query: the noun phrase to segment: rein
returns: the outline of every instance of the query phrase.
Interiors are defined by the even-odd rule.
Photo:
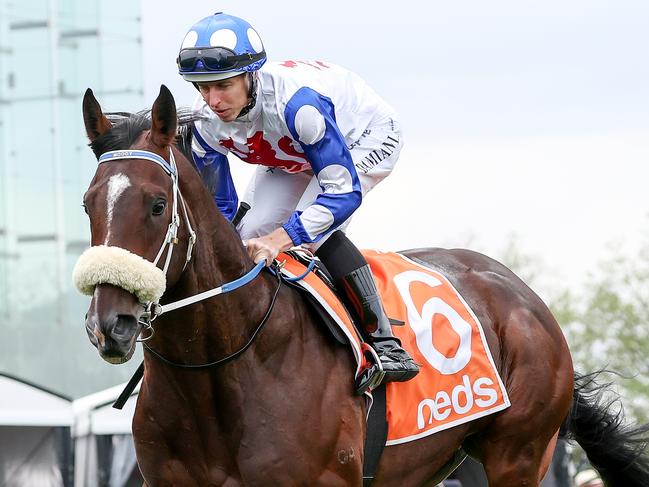
[[[227,293],[239,288],[247,284],[257,277],[261,271],[265,266],[265,261],[261,261],[255,265],[255,267],[241,277],[213,289],[170,303],[164,305],[157,303],[148,303],[146,307],[146,312],[150,313],[151,321],[164,313],[172,311],[218,295]]]
[[[99,157],[99,164],[105,163],[116,160],[141,159],[155,163],[163,169],[172,179],[172,217],[160,249],[152,265],[156,267],[164,251],[168,247],[166,259],[162,270],[166,277],[171,260],[174,245],[178,243],[178,230],[180,226],[180,218],[178,212],[178,201],[182,208],[184,219],[188,229],[189,241],[183,272],[191,259],[193,248],[198,238],[191,225],[187,208],[179,188],[178,172],[173,152],[170,148],[170,162],[153,152],[142,150],[120,150],[106,152]],[[265,266],[265,261],[256,264],[254,268],[241,277],[220,286],[174,302],[161,305],[158,300],[143,303],[145,312],[138,322],[146,329],[150,330],[150,335],[137,341],[144,342],[152,338],[154,334],[152,322],[160,315],[242,287],[256,278]],[[203,364],[182,364],[174,362],[166,358],[145,343],[142,346],[157,359],[168,365],[185,369],[203,369],[220,366],[234,360],[249,348],[270,317],[281,287],[282,277],[278,269],[274,273],[277,277],[278,283],[266,313],[246,343],[238,350],[218,360]],[[117,409],[121,409],[137,384],[141,380],[143,373],[143,363],[137,370],[113,406]]]
[[[244,353],[252,344],[270,317],[280,290],[283,277],[278,268],[274,272],[278,280],[277,286],[265,315],[257,326],[247,342],[238,350],[218,360],[203,364],[181,364],[167,359],[144,342],[153,336],[153,329],[149,321],[160,315],[158,314],[145,323],[152,332],[150,336],[141,341],[144,349],[157,359],[166,364],[181,369],[202,370],[223,365],[232,361]],[[113,408],[121,410],[144,375],[144,362],[142,362],[113,404]],[[263,260],[243,277],[207,292],[208,293],[221,289],[223,291],[211,295],[223,294],[238,288],[246,284],[256,277],[264,266]],[[199,301],[198,297],[206,293],[203,293],[166,305],[168,312],[173,304],[177,305],[173,309],[181,308],[178,304],[183,302],[182,307]],[[192,302],[185,301],[192,300]]]
[[[170,148],[170,162],[155,153],[143,150],[121,150],[109,151],[101,155],[98,160],[99,164],[105,163],[116,160],[143,159],[154,163],[161,167],[172,179],[172,214],[171,221],[161,247],[152,264],[157,265],[166,247],[169,247],[163,270],[166,276],[169,267],[174,246],[178,243],[177,233],[180,226],[180,219],[178,213],[178,200],[182,205],[184,219],[188,228],[189,240],[183,272],[191,259],[194,246],[197,240],[197,235],[192,228],[186,205],[179,188],[178,172],[173,152]],[[178,301],[161,305],[158,300],[144,303],[145,313],[140,323],[152,331],[151,335],[140,341],[146,341],[153,336],[152,321],[165,312],[172,311],[221,294],[227,293],[247,284],[257,277],[265,265],[263,261],[256,264],[253,269],[241,277],[218,287],[197,294]]]
[[[160,354],[153,349],[147,344],[143,342],[143,347],[155,357],[166,364],[177,368],[186,369],[204,369],[221,366],[235,359],[246,351],[250,347],[261,330],[268,320],[271,314],[281,287],[282,279],[280,272],[275,272],[278,282],[273,296],[265,314],[261,321],[257,326],[247,342],[238,350],[222,358],[209,363],[199,364],[183,364],[171,361]]]

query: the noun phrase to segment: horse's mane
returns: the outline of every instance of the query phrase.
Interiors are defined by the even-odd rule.
[[[114,112],[105,114],[113,126],[108,132],[99,136],[89,144],[97,158],[107,151],[127,149],[132,146],[142,132],[151,128],[151,117],[150,110],[143,110],[135,113],[123,112]],[[178,127],[176,139],[176,145],[189,161],[193,161],[191,154],[192,136],[192,131],[195,121],[200,119],[201,117],[187,108],[181,108],[177,110],[178,122]]]

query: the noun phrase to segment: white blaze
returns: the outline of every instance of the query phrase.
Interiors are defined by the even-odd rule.
[[[131,185],[129,178],[125,174],[120,173],[111,176],[108,182],[107,201],[107,231],[105,245],[109,245],[110,235],[110,229],[112,221],[114,207],[116,203],[125,190]]]

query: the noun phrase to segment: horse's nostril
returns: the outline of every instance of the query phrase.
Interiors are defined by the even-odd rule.
[[[116,319],[115,324],[112,330],[111,335],[115,338],[130,339],[132,335],[135,331],[137,326],[137,319],[132,315],[118,315]]]

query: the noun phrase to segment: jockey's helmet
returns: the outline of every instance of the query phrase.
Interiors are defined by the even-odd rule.
[[[194,24],[184,37],[177,60],[179,74],[186,80],[194,83],[216,81],[236,76],[242,73],[256,71],[265,63],[267,58],[261,38],[252,26],[246,20],[220,12],[203,19]]]

